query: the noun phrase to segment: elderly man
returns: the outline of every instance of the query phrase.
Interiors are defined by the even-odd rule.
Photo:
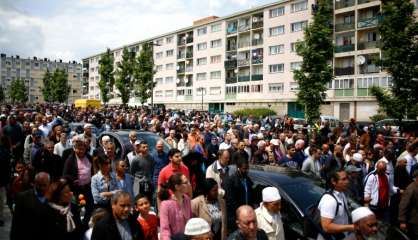
[[[354,232],[347,236],[344,240],[358,240],[375,239],[378,230],[377,225],[377,221],[376,217],[372,211],[369,208],[365,207],[360,207],[356,209],[351,213],[354,226]]]
[[[92,133],[93,124],[88,123],[84,125],[84,132],[81,134],[79,136],[81,140],[84,140],[84,138],[88,138],[91,139],[90,146],[92,147],[96,147],[96,137],[94,133]]]
[[[298,139],[295,144],[295,151],[296,149],[293,159],[294,157],[294,162],[295,160],[298,164],[299,168],[303,165],[303,163],[305,160],[307,156],[304,153],[305,141],[301,139]]]
[[[128,135],[129,141],[124,145],[125,149],[125,154],[129,154],[127,153],[134,151],[134,148],[135,142],[137,139],[137,134],[135,130],[131,131],[130,131]]]
[[[277,188],[273,187],[265,187],[262,192],[262,202],[259,207],[255,211],[257,217],[258,227],[266,232],[269,240],[284,240],[285,238],[283,224],[281,218],[280,212],[281,204],[281,197]]]
[[[227,240],[267,240],[268,238],[264,230],[258,228],[257,219],[256,214],[252,207],[247,205],[243,205],[236,210],[236,222],[238,229],[229,236]]]
[[[188,240],[195,240],[212,239],[213,233],[212,235],[211,229],[209,225],[204,219],[200,218],[192,218],[187,221],[185,228],[184,235],[186,236]]]

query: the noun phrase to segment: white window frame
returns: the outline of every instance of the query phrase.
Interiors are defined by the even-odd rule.
[[[165,77],[165,84],[170,84],[174,83],[174,77],[170,76],[171,77]]]
[[[210,59],[210,63],[213,64],[221,63],[222,60],[222,56],[220,55],[214,55],[216,56],[211,56]]]
[[[174,91],[172,90],[165,90],[165,97],[173,97],[174,95]]]
[[[269,46],[269,55],[273,55],[282,54],[284,53],[284,44],[278,44],[280,45]]]
[[[221,75],[222,75],[221,71],[213,71],[211,72],[210,73],[210,79],[213,80],[217,79],[221,79]]]
[[[202,72],[200,73],[196,73],[196,81],[203,81],[207,80],[207,74],[206,72]]]
[[[210,87],[209,91],[209,95],[221,95],[221,87]]]
[[[203,58],[198,58],[196,61],[196,66],[202,66],[207,64],[207,57],[201,57]]]
[[[222,24],[220,23],[215,23],[217,24],[212,24],[211,27],[211,31],[212,33],[221,31],[222,29]]]
[[[215,39],[217,40],[212,40],[211,43],[211,48],[217,48],[222,46],[222,39]]]
[[[306,10],[308,9],[308,1],[306,0],[298,2],[296,2],[291,4],[291,13],[293,13]]]
[[[284,91],[284,83],[270,83],[268,84],[269,92],[270,93],[283,93]]]
[[[201,42],[203,43],[198,43],[197,45],[197,49],[198,51],[202,51],[207,49],[207,42]]]
[[[269,10],[269,17],[271,18],[280,17],[278,16],[283,16],[285,13],[285,7],[283,6],[275,8]]]
[[[291,23],[291,32],[296,32],[303,31],[307,26],[307,21],[301,21],[297,22]]]
[[[271,37],[285,34],[285,26],[283,25],[279,25],[281,26],[277,26],[269,28],[269,36]],[[280,32],[279,29],[282,29]]]
[[[206,26],[204,27],[199,28],[195,31],[197,32],[197,36],[202,36],[207,34],[207,27]]]
[[[284,63],[280,63],[278,64],[273,64],[269,65],[269,73],[273,74],[278,73],[283,73],[284,71]]]

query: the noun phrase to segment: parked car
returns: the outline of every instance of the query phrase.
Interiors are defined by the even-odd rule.
[[[311,239],[306,236],[305,223],[308,217],[306,212],[318,202],[321,196],[325,191],[323,183],[304,174],[302,172],[286,168],[273,166],[262,166],[254,165],[250,167],[249,176],[254,181],[254,188],[253,192],[255,197],[255,203],[262,203],[262,189],[269,186],[273,186],[278,188],[281,196],[281,212],[283,223],[285,230],[285,239]],[[399,240],[403,239],[407,240],[409,238],[397,228],[379,221],[378,227],[379,229],[379,239],[394,239]],[[349,205],[350,211],[360,206],[353,200],[349,199]]]
[[[329,122],[330,129],[333,129],[338,126],[340,121],[335,117],[333,116],[320,115],[321,125],[323,125],[326,123],[324,122]]]
[[[84,127],[85,123],[72,122],[68,124],[68,127],[71,132],[72,131],[77,132],[75,133],[80,134],[84,132]],[[92,133],[96,135],[97,137],[100,134],[101,130],[94,126],[92,128]]]
[[[295,130],[303,129],[303,128],[307,126],[307,122],[306,119],[302,118],[293,118],[294,122],[293,126]]]
[[[121,158],[127,155],[128,152],[126,151],[125,146],[129,141],[128,135],[131,130],[115,130],[113,131],[106,131],[101,133],[98,137],[97,144],[101,146],[101,141],[98,141],[104,136],[109,136],[111,140],[115,145],[116,157]],[[155,151],[155,145],[158,140],[162,140],[164,144],[164,149],[167,153],[171,146],[163,139],[158,135],[152,132],[146,131],[137,131],[137,139],[146,141],[149,146],[149,151],[151,152]]]
[[[408,119],[402,119],[401,123],[399,120],[395,119],[385,119],[383,120],[377,121],[375,124],[376,128],[378,131],[383,129],[387,126],[391,128],[392,131],[399,131],[401,128],[402,130],[403,131],[418,131],[418,120]]]

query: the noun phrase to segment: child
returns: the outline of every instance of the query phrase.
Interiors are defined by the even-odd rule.
[[[158,231],[159,219],[154,212],[150,211],[150,202],[147,196],[140,193],[135,197],[136,210],[139,214],[138,218],[137,219],[143,229],[145,240],[158,240]]]

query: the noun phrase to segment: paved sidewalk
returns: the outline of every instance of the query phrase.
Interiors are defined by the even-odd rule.
[[[0,227],[0,240],[9,240],[10,231],[11,225],[11,214],[9,209],[7,205],[5,205],[4,208],[4,217],[5,225],[2,227]]]

